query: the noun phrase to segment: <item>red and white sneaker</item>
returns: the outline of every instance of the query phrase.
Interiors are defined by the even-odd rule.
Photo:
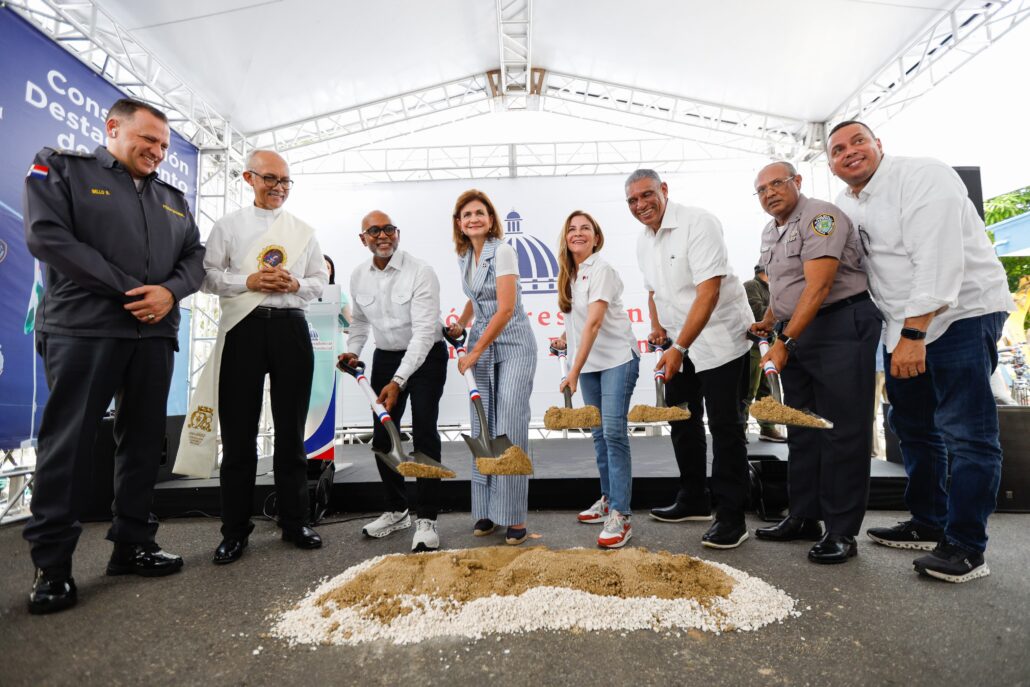
[[[580,523],[589,524],[599,524],[604,522],[609,515],[610,505],[606,497],[603,496],[589,508],[579,513],[577,517]]]
[[[613,549],[622,547],[628,542],[632,535],[632,530],[629,516],[624,515],[618,511],[613,509],[610,513],[606,521],[603,529],[598,538],[597,542],[600,547]]]

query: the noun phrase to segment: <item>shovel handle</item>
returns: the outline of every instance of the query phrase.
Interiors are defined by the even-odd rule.
[[[672,340],[668,337],[657,343],[647,342],[648,351],[656,353],[656,359],[660,359],[664,351],[672,345]],[[664,369],[665,368],[654,370],[654,377],[656,381],[664,384],[665,380],[665,374]]]
[[[467,340],[468,334],[467,329],[463,331],[460,337],[454,337],[450,336],[446,327],[443,327],[444,338],[455,348],[456,355],[459,360],[467,354],[465,343]],[[474,375],[471,369],[467,369],[463,375],[468,389],[469,398],[474,401],[481,398]]]
[[[385,425],[393,420],[385,407],[378,402],[378,397],[372,388],[369,381],[364,373],[362,364],[362,369],[359,373],[355,375],[355,378],[380,422]]]
[[[763,370],[766,376],[778,376],[778,371],[775,366],[775,365],[771,360],[767,360],[763,366]],[[770,349],[768,339],[763,337],[758,340],[760,354],[764,357]]]

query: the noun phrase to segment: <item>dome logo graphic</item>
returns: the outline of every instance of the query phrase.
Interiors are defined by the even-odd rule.
[[[505,218],[505,242],[514,248],[517,256],[522,294],[553,294],[557,292],[558,263],[551,249],[542,241],[534,236],[522,232],[521,224],[523,219],[519,213],[513,209]]]

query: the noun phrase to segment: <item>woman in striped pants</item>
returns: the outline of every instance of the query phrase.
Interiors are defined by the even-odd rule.
[[[453,216],[453,236],[462,276],[463,288],[468,300],[458,321],[450,326],[450,334],[458,337],[473,319],[468,345],[469,353],[458,362],[460,373],[472,366],[489,425],[482,429],[473,413],[472,430],[474,437],[487,430],[492,438],[503,434],[528,453],[530,397],[536,364],[536,346],[528,319],[522,305],[516,254],[512,247],[501,241],[503,235],[494,206],[484,193],[475,189],[464,192],[457,200]],[[499,525],[506,527],[506,544],[521,544],[527,536],[528,475],[482,475],[473,463],[472,490],[472,507],[475,536],[487,536]]]

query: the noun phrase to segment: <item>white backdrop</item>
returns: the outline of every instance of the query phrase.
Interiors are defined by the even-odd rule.
[[[400,229],[400,247],[433,265],[441,281],[442,316],[461,312],[464,302],[451,235],[451,215],[455,199],[468,188],[477,187],[489,194],[502,218],[514,209],[522,216],[521,233],[536,237],[556,252],[558,234],[568,213],[577,208],[591,213],[603,228],[606,243],[601,255],[619,271],[625,284],[624,301],[638,339],[644,339],[649,331],[645,293],[635,255],[636,237],[643,227],[630,215],[623,196],[623,176],[520,178],[398,183],[352,184],[334,175],[310,175],[299,177],[287,206],[289,210],[316,228],[322,249],[333,258],[337,268],[337,281],[346,289],[352,270],[371,255],[358,239],[361,218],[374,208],[386,212]],[[716,214],[723,224],[733,270],[743,281],[751,278],[759,250],[759,234],[767,219],[752,194],[754,174],[767,160],[742,160],[712,164],[697,173],[667,176],[671,198],[683,204],[702,206]],[[523,304],[538,335],[539,358],[531,402],[534,420],[540,420],[548,406],[560,404],[558,363],[547,354],[547,339],[561,335],[556,294],[534,294],[523,292]],[[441,425],[468,422],[467,394],[453,362],[441,407]],[[341,379],[341,417],[344,425],[369,423],[368,409],[351,379]],[[654,365],[654,355],[644,354],[633,403],[654,403],[653,377],[647,372]],[[806,191],[827,199],[825,166],[815,169],[816,185],[806,178]],[[371,343],[361,357],[371,362]],[[576,394],[574,405],[582,405],[581,394]]]

